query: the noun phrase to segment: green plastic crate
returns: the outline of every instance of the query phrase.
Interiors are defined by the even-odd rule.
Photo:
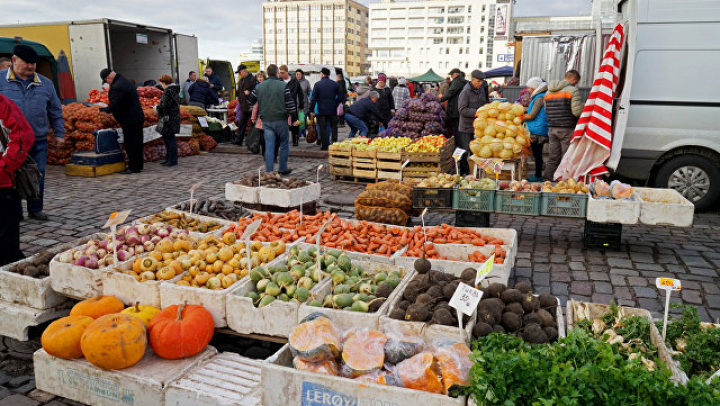
[[[498,190],[495,194],[495,212],[505,214],[536,215],[540,214],[542,192],[528,192],[505,190]]]
[[[573,194],[561,193],[543,192],[541,200],[541,215],[546,216],[572,217],[577,218],[585,218],[587,209],[587,194]]]
[[[453,188],[423,188],[413,187],[412,193],[413,197],[413,207],[418,209],[431,208],[452,208],[454,193]]]
[[[453,209],[457,210],[468,211],[490,212],[494,212],[495,206],[495,194],[496,190],[480,189],[464,189],[456,188],[453,195]],[[474,197],[470,195],[474,193]]]

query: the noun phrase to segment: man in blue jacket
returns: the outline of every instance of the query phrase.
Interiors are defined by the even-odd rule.
[[[56,145],[62,145],[64,141],[64,125],[61,104],[51,80],[35,72],[40,57],[33,48],[27,45],[19,44],[14,47],[11,67],[5,70],[0,71],[0,94],[13,101],[20,109],[31,126],[35,136],[35,141],[29,153],[36,163],[42,175],[39,181],[41,199],[27,202],[28,216],[41,221],[48,221],[48,216],[43,211],[44,183],[48,151],[48,145],[47,136],[52,125]]]
[[[205,77],[207,77],[210,87],[213,92],[215,102],[212,104],[218,104],[219,96],[218,92],[224,90],[222,83],[219,78],[218,75],[214,74],[213,70],[209,65],[205,69]]]
[[[369,130],[366,121],[373,115],[380,124],[386,127],[388,123],[384,122],[381,114],[376,105],[380,95],[375,91],[371,91],[368,97],[359,100],[349,107],[345,114],[345,119],[350,127],[349,138],[353,138],[359,130],[359,136],[363,137],[367,136]]]
[[[314,85],[312,93],[310,111],[311,118],[315,116],[314,112],[317,104],[317,121],[320,127],[320,141],[322,150],[327,150],[330,142],[326,128],[326,124],[329,119],[331,126],[332,142],[337,142],[337,131],[338,121],[337,110],[339,105],[345,102],[345,95],[336,81],[330,80],[330,70],[326,68],[321,68],[321,80]]]

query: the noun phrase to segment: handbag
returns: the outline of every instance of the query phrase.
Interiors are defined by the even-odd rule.
[[[317,131],[315,125],[308,125],[307,128],[306,141],[311,144],[316,142],[318,137]]]
[[[16,171],[14,175],[15,184],[15,188],[21,199],[28,201],[38,200],[40,197],[40,191],[39,180],[42,175],[37,166],[36,162],[28,155],[26,159],[20,167]],[[0,142],[2,145],[4,150],[8,150],[9,137],[4,127],[0,126]]]
[[[340,104],[338,104],[337,111],[337,116],[340,117],[344,115],[344,107],[342,103]]]
[[[166,116],[162,116],[158,121],[154,130],[158,133],[162,135],[165,127],[170,117]]]
[[[246,146],[252,154],[259,154],[261,149],[261,142],[264,137],[263,131],[255,127],[252,127],[249,132],[246,138]]]

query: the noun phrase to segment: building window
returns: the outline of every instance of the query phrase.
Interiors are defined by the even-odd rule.
[[[464,13],[464,7],[460,6],[456,7],[449,7],[448,10],[448,14],[455,14]]]
[[[463,54],[463,48],[460,48],[459,50],[459,54]]]
[[[434,38],[433,40],[433,44],[442,44],[443,42],[443,38]]]
[[[447,31],[448,34],[462,34],[463,32],[463,28],[461,27],[449,27]]]
[[[435,18],[431,19],[431,22],[437,24],[443,24],[445,20],[445,19],[441,17],[442,18]]]
[[[431,7],[427,10],[431,14],[442,14],[445,12],[445,8],[443,7]]]
[[[460,24],[464,23],[464,17],[450,17],[452,18],[448,18],[448,24]]]
[[[323,5],[322,8],[324,10],[332,10],[333,8],[333,6],[331,5]]]
[[[469,49],[471,48],[467,47],[465,49],[465,53],[468,54],[470,53]]]
[[[431,33],[434,34],[443,34],[444,30],[444,28],[434,28]]]
[[[448,44],[461,44],[462,42],[462,38],[460,37],[450,37],[452,38],[448,38],[447,41]]]

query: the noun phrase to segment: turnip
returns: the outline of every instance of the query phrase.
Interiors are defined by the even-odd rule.
[[[128,247],[126,250],[129,256],[134,256],[136,252],[134,247]]]
[[[134,248],[135,254],[138,255],[143,253],[144,251],[145,253],[144,245],[139,245],[135,247]]]
[[[138,235],[134,234],[130,235],[129,235],[127,239],[127,245],[132,246],[138,245],[142,243],[140,238]]]
[[[149,241],[144,244],[144,250],[147,252],[153,251],[155,246],[155,243],[151,241]],[[160,241],[159,239],[158,242]]]
[[[108,254],[104,259],[106,265],[110,265],[114,264],[115,260],[114,261],[114,257],[112,254]]]
[[[106,248],[105,248],[108,252],[112,252],[117,244],[118,247],[120,247],[122,244],[119,243],[115,244],[111,242],[108,242],[108,244],[106,244]]]
[[[130,256],[127,251],[121,250],[120,249],[117,253],[117,257],[119,261],[126,261]]]
[[[107,251],[105,249],[101,248],[96,251],[96,255],[100,258],[101,258],[107,255]]]
[[[73,260],[77,260],[82,256],[82,252],[80,251],[73,251]]]
[[[96,260],[90,259],[86,261],[84,266],[91,269],[97,269],[99,268],[98,261]]]
[[[141,244],[145,244],[143,243],[150,241],[150,236],[146,235],[141,235],[140,238]]]
[[[123,235],[116,235],[115,241],[116,240],[117,242],[124,243],[126,241],[126,237],[123,233]]]
[[[92,260],[97,262],[99,258],[98,257],[98,256],[94,254],[90,254],[89,256],[88,254],[88,260]]]
[[[156,233],[156,236],[162,238],[168,237],[170,235],[170,231],[166,228],[162,227],[164,228],[159,228]]]
[[[116,236],[125,235],[129,229],[131,227],[129,226],[123,226],[119,228],[116,234]]]
[[[74,251],[70,250],[70,251],[63,252],[58,258],[58,261],[64,263],[71,263],[73,260],[73,255]]]
[[[130,234],[138,234],[137,226],[133,225],[128,228],[125,234],[127,235]]]
[[[75,260],[75,265],[81,266],[85,266],[85,265],[89,258],[87,256],[83,255],[80,256],[80,257]]]
[[[88,243],[89,245],[86,246],[84,250],[83,249],[84,254],[89,255],[94,254],[97,252],[98,248],[99,247],[95,245],[91,245]]]
[[[102,259],[98,260],[98,267],[101,268],[105,267],[106,265],[105,259],[104,258],[100,258]]]
[[[105,240],[104,240],[100,242],[100,247],[107,250],[108,243],[111,241]]]
[[[152,227],[148,224],[140,224],[136,226],[137,229],[137,233],[141,235],[145,235],[151,232]]]
[[[156,235],[152,237],[150,241],[151,242],[154,244],[155,244],[159,243],[162,239],[162,237]]]

